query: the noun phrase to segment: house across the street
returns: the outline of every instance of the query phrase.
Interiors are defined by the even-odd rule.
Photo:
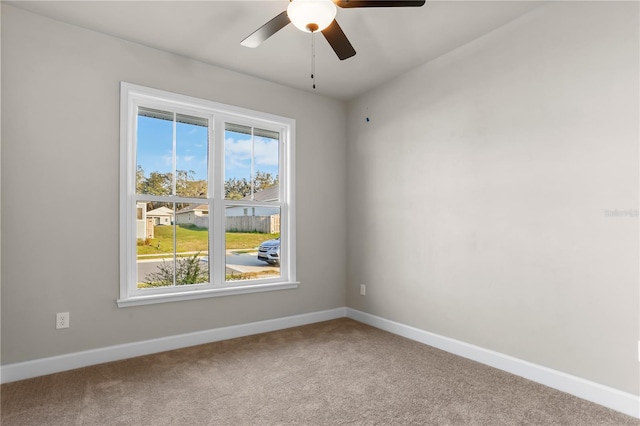
[[[174,215],[172,210],[167,207],[163,206],[146,212],[146,217],[154,220],[154,225],[169,225],[173,223],[173,217]]]
[[[234,206],[228,206],[225,211],[226,219],[226,231],[245,232],[280,233],[280,208],[277,206],[251,205],[241,204]],[[249,201],[268,204],[279,200],[279,185],[276,184],[270,187],[254,193],[252,198],[251,194],[237,201],[245,202]]]
[[[181,225],[193,225],[198,227],[207,228],[208,226],[208,220],[209,208],[208,204],[199,204],[201,205],[194,204],[187,207],[176,212],[176,224]]]
[[[268,216],[279,215],[279,207],[248,206],[244,206],[230,206],[226,208],[225,213],[226,217],[251,216]],[[252,200],[251,195],[246,196],[238,201],[270,202],[279,201],[279,186],[277,184],[270,187],[254,193]]]

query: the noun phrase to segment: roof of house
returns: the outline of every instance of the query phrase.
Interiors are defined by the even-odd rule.
[[[169,215],[173,215],[173,210],[172,210],[167,207],[163,206],[149,211],[147,211],[146,215],[149,216]]]
[[[279,198],[279,187],[277,184],[270,187],[255,193],[254,192],[253,201],[263,202],[261,201],[277,201]],[[209,211],[209,207],[208,204],[202,204],[198,205],[191,205],[187,207],[176,212],[178,214],[186,213],[194,211]],[[247,201],[251,201],[251,196],[249,195],[240,200]],[[147,211],[147,215],[151,214]],[[155,210],[162,209],[160,208]]]
[[[277,201],[279,198],[279,186],[280,185],[276,184],[263,190],[257,192],[253,194],[253,201]],[[252,201],[251,196],[249,195],[242,198],[241,200],[246,201]]]
[[[190,212],[193,211],[206,211],[210,210],[208,204],[202,204],[198,205],[191,205],[176,212],[177,214]]]

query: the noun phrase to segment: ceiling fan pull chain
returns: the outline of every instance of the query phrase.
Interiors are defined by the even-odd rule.
[[[312,86],[314,90],[316,88],[315,79],[315,31],[313,31],[312,33],[311,31],[312,47],[312,55],[311,72]]]

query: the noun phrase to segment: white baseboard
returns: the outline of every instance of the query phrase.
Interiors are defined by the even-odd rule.
[[[6,383],[98,364],[192,346],[256,334],[268,332],[335,319],[346,317],[346,308],[335,309],[304,314],[214,329],[120,345],[112,346],[29,361],[0,366],[0,383]]]
[[[238,325],[102,348],[29,361],[0,366],[0,383],[6,383],[98,364],[229,339],[305,325],[339,318],[347,317],[372,326],[499,369],[615,410],[640,419],[640,397],[571,375],[460,341],[442,336],[353,309],[344,307],[340,308]]]
[[[442,336],[353,309],[347,307],[347,317],[372,326],[428,345],[462,357],[476,361],[547,386],[609,408],[636,418],[640,418],[640,400],[638,396],[609,387],[558,371],[460,341]]]

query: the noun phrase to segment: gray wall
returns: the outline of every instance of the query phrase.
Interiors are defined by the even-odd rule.
[[[346,268],[346,108],[343,103],[271,83],[47,19],[2,4],[2,364],[6,364],[95,348],[345,306]],[[119,309],[115,302],[119,295],[118,270],[119,88],[120,80],[294,118],[297,122],[297,204],[298,278],[302,283],[298,289]],[[67,330],[54,330],[55,312],[70,312],[71,327]],[[328,199],[332,200],[332,209],[325,208]]]
[[[545,6],[470,44],[421,67],[365,95],[348,105],[67,25],[2,5],[2,364],[7,364],[99,347],[344,306],[348,306],[546,366],[633,393],[638,393],[638,217],[609,217],[607,211],[638,208],[638,4],[568,3]],[[291,117],[297,120],[298,275],[303,284],[295,290],[118,309],[118,85],[121,80]],[[71,311],[71,329],[55,331],[54,313]],[[367,296],[358,295],[359,283],[367,283]],[[99,233],[83,232],[101,223]],[[82,208],[86,215],[68,214]]]
[[[638,127],[639,66],[638,3],[568,2],[546,5],[457,50],[417,68],[348,104],[348,305],[353,308],[496,351],[638,395],[639,282],[638,217],[639,170]],[[611,217],[608,211],[618,209],[632,216]],[[367,284],[367,296],[359,296],[359,284]]]

